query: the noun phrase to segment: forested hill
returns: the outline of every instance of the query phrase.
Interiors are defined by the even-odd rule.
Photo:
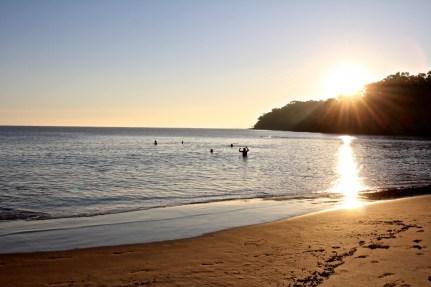
[[[410,75],[406,73],[399,73],[389,76],[381,81],[373,83],[367,85],[362,95],[353,97],[340,97],[336,99],[330,99],[323,101],[294,101],[281,108],[277,108],[261,116],[253,128],[261,129],[299,131],[332,133],[367,134],[423,136],[431,137],[431,71],[426,74]]]

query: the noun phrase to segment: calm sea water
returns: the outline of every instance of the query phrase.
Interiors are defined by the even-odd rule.
[[[0,220],[35,219],[87,216],[193,203],[245,198],[273,197],[287,199],[303,199],[324,198],[334,201],[343,201],[354,193],[386,188],[431,185],[431,142],[418,139],[360,136],[354,138],[319,134],[270,131],[201,129],[101,128],[0,127]],[[244,159],[238,151],[238,147],[247,145],[251,149],[248,158]],[[155,138],[159,144],[153,145]],[[208,152],[212,147],[214,154]],[[230,148],[232,142],[236,147]]]

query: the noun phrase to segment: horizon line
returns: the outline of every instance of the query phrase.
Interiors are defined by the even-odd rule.
[[[141,129],[145,128],[150,129],[209,129],[232,130],[247,130],[254,129],[253,127],[245,128],[231,128],[199,127],[160,127],[152,126],[154,127],[148,126],[95,126],[87,125],[89,126],[71,125],[18,125],[10,124],[3,125],[5,124],[0,124],[0,128],[5,127],[22,127],[45,128],[114,128],[137,129]]]

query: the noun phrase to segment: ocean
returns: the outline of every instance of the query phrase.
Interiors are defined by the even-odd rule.
[[[0,127],[0,221],[53,219],[92,216],[198,203],[257,198],[284,200],[299,200],[315,204],[326,203],[337,204],[358,199],[362,193],[392,188],[425,186],[431,184],[431,142],[422,139],[373,136],[351,136],[308,133],[238,129],[182,129],[160,128],[92,128],[58,127]],[[247,158],[243,158],[238,148],[247,145],[250,150]],[[153,144],[156,139],[159,145]]]

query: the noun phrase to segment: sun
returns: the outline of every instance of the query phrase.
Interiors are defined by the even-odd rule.
[[[333,66],[327,71],[323,82],[324,84],[324,93],[326,98],[332,97],[343,96],[352,96],[357,94],[363,89],[365,85],[371,81],[371,75],[367,69],[363,66],[359,64],[351,63],[341,63]]]

